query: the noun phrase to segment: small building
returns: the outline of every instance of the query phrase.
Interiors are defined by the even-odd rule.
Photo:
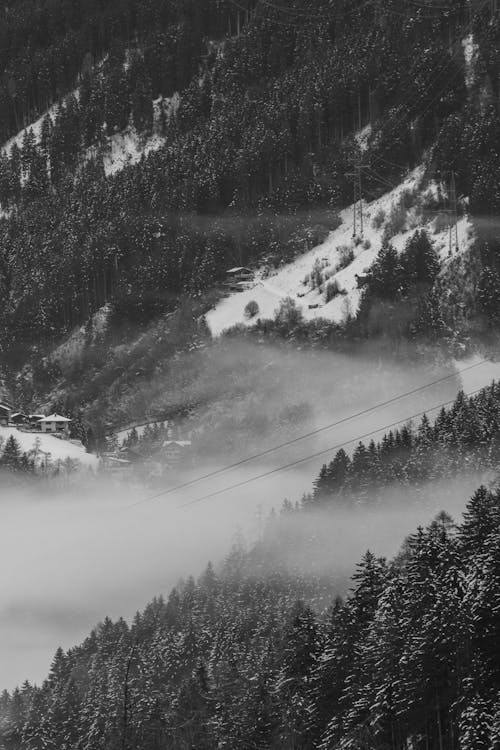
[[[190,452],[191,446],[191,441],[187,440],[168,440],[163,443],[161,448],[156,455],[156,457],[165,467],[174,468],[185,462]]]
[[[29,416],[21,412],[16,412],[11,415],[10,420],[11,424],[18,426],[22,426],[27,425],[29,421]]]
[[[254,281],[254,274],[252,270],[245,267],[234,267],[226,271],[226,286],[232,291],[242,291],[245,289],[250,288]]]
[[[55,414],[50,415],[39,420],[40,428],[43,433],[59,434],[66,435],[69,433],[69,426],[72,420],[54,413]]]
[[[33,430],[41,431],[41,420],[45,418],[45,414],[29,414],[28,417],[28,426]]]
[[[3,403],[0,403],[0,426],[8,426],[10,418],[10,411],[11,413],[10,407],[9,407]]]
[[[131,461],[117,456],[111,453],[104,453],[101,457],[101,465],[104,470],[113,476],[120,478],[123,478],[130,474],[130,470],[132,469],[132,465]]]

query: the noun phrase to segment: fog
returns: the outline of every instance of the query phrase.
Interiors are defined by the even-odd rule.
[[[295,501],[308,491],[322,463],[333,456],[328,452],[289,470],[252,481],[254,477],[315,452],[344,444],[350,450],[362,435],[372,432],[375,438],[385,426],[452,399],[460,385],[459,378],[452,378],[424,391],[344,423],[313,438],[304,441],[233,470],[178,491],[149,501],[150,491],[124,486],[117,487],[100,482],[85,490],[54,490],[54,495],[1,488],[0,562],[3,572],[0,585],[0,688],[12,688],[27,678],[38,683],[46,676],[54,651],[60,645],[66,649],[80,642],[97,622],[107,616],[129,618],[155,595],[166,594],[181,576],[198,575],[210,559],[217,564],[227,552],[237,529],[249,540],[255,539],[260,531],[258,517],[281,505],[285,497]],[[449,484],[441,491],[438,485],[431,504],[408,508],[404,497],[390,494],[390,505],[368,514],[344,513],[319,521],[328,551],[321,560],[341,577],[349,572],[367,547],[381,555],[394,555],[403,539],[420,523],[428,523],[442,507],[457,517],[470,494],[482,477],[476,476],[450,490]],[[358,398],[350,413],[372,407],[378,391],[386,397],[391,391],[391,382],[377,383],[376,361],[357,360],[355,364]],[[316,404],[315,415],[317,427],[347,415],[341,402],[323,409]],[[413,366],[408,368],[407,384],[427,383],[451,370],[420,371]],[[481,377],[481,366],[470,371],[468,389],[474,390],[498,373],[490,370]],[[220,459],[207,469],[216,470],[227,462],[222,450]],[[391,395],[405,392],[400,375]],[[247,483],[207,499],[201,499],[242,482]],[[309,553],[296,549],[295,559],[305,561]],[[315,392],[308,393],[305,384],[303,398],[315,401]],[[305,526],[304,533],[311,539],[311,529]]]

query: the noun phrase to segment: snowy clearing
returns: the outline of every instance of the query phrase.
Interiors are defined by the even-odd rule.
[[[357,285],[356,274],[361,276],[371,267],[380,250],[388,217],[406,191],[420,193],[419,185],[423,175],[423,167],[418,167],[403,182],[391,191],[370,203],[363,203],[364,230],[363,237],[353,238],[353,211],[352,206],[340,211],[341,225],[330,234],[324,243],[301,255],[268,276],[263,268],[256,270],[254,287],[241,292],[236,292],[223,299],[206,316],[212,335],[217,336],[235,324],[254,325],[257,318],[272,318],[282,299],[290,296],[301,309],[306,320],[322,318],[338,323],[357,312],[361,294]],[[404,230],[390,237],[392,244],[400,253],[416,229],[425,227],[439,255],[444,269],[449,257],[449,234],[448,227],[436,233],[436,218],[422,225],[413,209],[408,209]],[[458,254],[463,253],[470,245],[472,233],[471,226],[467,218],[461,218],[458,222]],[[315,267],[321,268],[324,282],[320,287],[313,288],[307,279]],[[341,292],[326,304],[325,299],[326,284],[336,281]],[[244,308],[251,299],[258,303],[259,313],[252,319],[245,317]],[[355,258],[344,268],[338,270],[343,258],[351,249]],[[377,228],[373,223],[374,217],[384,214],[385,220]],[[435,186],[431,183],[422,192],[435,192]],[[453,246],[452,257],[456,257],[457,251]]]
[[[22,452],[29,452],[34,448],[35,440],[40,438],[40,451],[43,455],[50,454],[51,459],[55,462],[59,460],[63,461],[67,458],[77,460],[83,465],[97,470],[98,464],[98,458],[93,454],[87,453],[83,447],[74,444],[66,440],[55,437],[51,435],[45,434],[21,431],[15,427],[0,427],[0,441],[4,441],[3,446],[12,434],[19,444]]]

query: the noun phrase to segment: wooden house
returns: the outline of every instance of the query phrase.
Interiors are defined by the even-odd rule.
[[[191,446],[191,441],[187,440],[166,440],[156,455],[156,459],[166,468],[172,469],[186,463],[190,454]]]
[[[11,415],[10,420],[11,424],[18,426],[26,426],[29,422],[29,416],[21,412],[16,412]]]
[[[33,430],[41,431],[41,420],[45,418],[45,414],[29,414],[28,417],[28,426]]]
[[[69,426],[72,420],[55,413],[39,420],[40,428],[43,433],[58,434],[67,436],[69,433]]]
[[[245,267],[236,267],[229,269],[226,273],[226,282],[225,286],[229,288],[232,291],[242,291],[252,286],[254,282],[254,274],[252,270]]]
[[[8,426],[10,418],[10,414],[11,412],[10,407],[3,403],[0,403],[0,426]]]

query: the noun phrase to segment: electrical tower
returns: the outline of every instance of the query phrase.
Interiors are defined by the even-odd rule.
[[[364,232],[363,200],[362,181],[362,170],[367,166],[360,163],[354,166],[354,171],[346,174],[347,177],[351,177],[353,181],[353,238],[357,236],[357,224],[359,223],[360,236],[362,237]]]
[[[454,225],[455,250],[457,253],[459,249],[458,236],[458,218],[457,197],[455,175],[454,170],[451,173],[451,179],[449,192],[450,206],[450,211],[451,209]],[[450,234],[452,229],[451,224],[450,225]],[[451,235],[450,237],[450,246],[451,244]]]
[[[452,170],[450,182],[448,186],[448,206],[442,208],[437,211],[433,212],[437,215],[444,215],[448,217],[449,252],[450,257],[453,253],[453,239],[456,253],[459,249],[458,234],[458,205],[456,189],[455,173]]]

